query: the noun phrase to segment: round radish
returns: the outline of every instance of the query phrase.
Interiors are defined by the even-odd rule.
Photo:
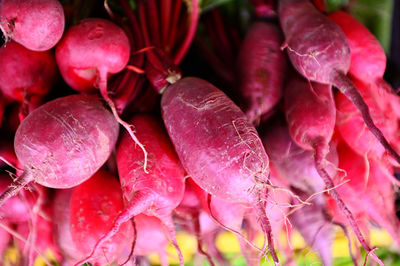
[[[89,178],[103,165],[110,155],[118,138],[119,127],[112,115],[103,105],[98,97],[83,95],[73,95],[56,99],[43,105],[31,113],[21,124],[17,130],[14,141],[14,148],[19,161],[24,167],[24,173],[15,180],[13,184],[0,197],[0,205],[7,199],[13,196],[24,186],[33,180],[44,186],[54,188],[68,188],[78,185]]]
[[[57,0],[26,0],[22,1],[18,0],[2,0],[0,3],[0,28],[6,38],[12,39],[31,50],[38,51],[43,51],[48,50],[55,46],[62,36],[65,24],[64,12],[61,3]]]

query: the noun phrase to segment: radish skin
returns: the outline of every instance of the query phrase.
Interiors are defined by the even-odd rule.
[[[73,189],[70,200],[70,232],[75,247],[85,256],[90,253],[100,237],[109,230],[118,214],[124,209],[124,205],[121,188],[117,179],[111,174],[103,170],[100,170],[85,182]],[[131,223],[124,223],[119,230],[115,232],[114,236],[101,246],[101,250],[93,255],[92,260],[93,263],[102,265],[114,262],[119,259],[124,247],[132,245],[133,231]]]
[[[243,112],[222,92],[206,81],[196,78],[188,77],[180,80],[166,89],[161,100],[162,116],[168,132],[179,158],[187,172],[196,183],[209,194],[231,202],[250,204],[254,207],[264,232],[268,237],[269,249],[275,263],[279,264],[279,260],[275,253],[270,224],[266,214],[263,201],[266,197],[269,171],[269,160],[255,129],[249,122]]]
[[[19,161],[24,167],[24,173],[20,175],[8,189],[0,195],[0,206],[9,198],[16,195],[21,188],[32,181],[36,182],[46,187],[57,188],[70,188],[83,182],[89,178],[103,165],[110,155],[114,147],[118,137],[119,128],[117,123],[110,112],[104,107],[99,98],[85,95],[71,95],[48,102],[31,113],[19,126],[15,135],[14,144],[15,152]]]
[[[254,125],[258,125],[262,116],[270,112],[277,104],[280,100],[282,95],[284,76],[286,65],[286,59],[283,52],[281,51],[280,46],[283,41],[283,37],[281,32],[277,25],[271,23],[261,22],[257,22],[250,27],[240,49],[237,64],[237,74],[239,82],[239,92],[242,96],[244,103],[243,109],[249,119]]]
[[[29,49],[35,51],[45,51],[50,49],[56,45],[61,38],[64,31],[65,21],[63,7],[59,1],[55,0],[26,0],[22,1],[14,0],[2,0],[0,3],[0,29],[3,33],[6,39],[12,39]]]

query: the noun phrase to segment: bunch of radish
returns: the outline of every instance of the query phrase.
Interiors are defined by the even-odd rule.
[[[230,260],[217,248],[216,239],[222,231],[229,231],[237,238],[247,265],[259,265],[263,259],[275,265],[293,262],[295,254],[289,243],[294,231],[298,231],[308,245],[316,251],[323,265],[333,265],[332,250],[335,229],[343,231],[351,245],[361,246],[365,253],[350,249],[351,260],[356,265],[367,260],[383,265],[368,237],[373,224],[389,232],[398,251],[400,247],[399,220],[396,215],[395,193],[399,183],[394,174],[400,166],[400,97],[383,77],[386,66],[386,55],[374,35],[344,10],[325,15],[322,1],[297,0],[254,0],[244,4],[253,20],[242,28],[227,23],[224,11],[196,0],[110,0],[86,13],[76,10],[84,5],[75,1],[39,0],[16,1],[2,0],[0,4],[0,29],[4,40],[0,49],[0,263],[6,260],[5,251],[14,245],[18,250],[21,265],[33,265],[39,256],[46,264],[77,265],[137,265],[148,259],[151,253],[159,254],[161,265],[168,265],[171,255],[182,266],[188,263],[177,235],[183,231],[196,237],[199,257],[212,265],[230,265]],[[174,256],[166,251],[169,243],[175,249]],[[282,232],[288,237],[285,241],[278,237]]]

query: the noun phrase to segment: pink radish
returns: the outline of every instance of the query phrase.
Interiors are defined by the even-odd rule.
[[[226,95],[211,84],[198,78],[189,77],[180,80],[167,88],[162,97],[161,104],[162,114],[167,130],[176,150],[180,160],[188,173],[198,185],[208,193],[224,200],[239,203],[250,204],[255,208],[264,232],[267,234],[270,251],[275,263],[279,261],[274,249],[270,225],[265,212],[264,200],[267,196],[267,187],[269,183],[269,160],[255,129],[249,122],[244,114]]]
[[[125,223],[135,216],[141,213],[159,218],[168,229],[168,234],[178,253],[180,265],[184,264],[182,254],[176,240],[174,223],[172,217],[172,212],[179,204],[183,197],[185,173],[174,150],[166,132],[162,125],[161,121],[154,117],[149,115],[136,115],[130,122],[134,123],[137,127],[136,133],[141,142],[145,145],[149,155],[148,174],[144,171],[143,166],[145,159],[141,151],[127,134],[123,134],[117,148],[117,165],[124,198],[127,208],[117,216],[110,231],[106,232],[96,244],[89,256],[79,263],[85,263],[101,246],[106,241]]]
[[[0,29],[6,38],[10,38],[31,50],[38,51],[43,51],[48,50],[55,46],[62,36],[64,29],[65,21],[63,8],[61,4],[58,0],[26,0],[22,1],[14,0],[2,0],[0,3]]]
[[[121,187],[117,179],[113,175],[103,170],[99,170],[95,175],[85,182],[73,189],[70,200],[70,232],[75,247],[85,256],[90,253],[100,237],[109,230],[118,214],[124,209]],[[114,262],[119,259],[124,247],[131,246],[134,237],[132,225],[130,223],[126,223],[121,226],[120,230],[115,231],[114,236],[101,246],[101,250],[93,255],[92,260],[93,263],[102,265]]]
[[[73,95],[56,99],[43,105],[31,113],[20,125],[15,135],[14,147],[18,160],[24,167],[24,171],[0,197],[0,206],[9,198],[16,195],[25,185],[33,181],[47,187],[56,188],[68,188],[78,185],[89,178],[103,165],[110,155],[114,147],[118,137],[119,128],[117,123],[110,112],[104,107],[99,98],[85,95]]]
[[[243,109],[249,119],[253,124],[258,125],[262,116],[272,111],[281,98],[282,94],[285,68],[286,66],[286,59],[283,53],[280,49],[280,46],[283,41],[283,37],[279,27],[271,23],[261,22],[252,24],[241,46],[238,57],[237,66],[238,69],[237,74],[239,82],[239,92],[242,96],[244,103]]]

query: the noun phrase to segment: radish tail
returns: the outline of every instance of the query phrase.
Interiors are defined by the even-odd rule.
[[[143,212],[148,209],[151,205],[153,200],[152,195],[148,193],[141,193],[140,191],[136,193],[134,199],[130,202],[129,206],[117,216],[111,229],[98,240],[93,248],[91,252],[87,257],[80,261],[75,264],[75,266],[79,266],[88,262],[101,247],[103,244],[117,233],[122,225],[124,223],[130,220],[135,216]]]
[[[258,197],[258,201],[254,204],[254,208],[256,212],[257,216],[260,220],[260,223],[262,230],[267,237],[268,243],[268,248],[273,260],[275,264],[275,265],[279,265],[279,260],[277,254],[276,255],[273,239],[272,230],[271,225],[266,213],[265,208],[265,204],[263,204],[262,195],[261,191],[260,190]],[[265,247],[265,242],[264,245]]]
[[[325,156],[327,152],[327,147],[329,146],[319,143],[314,146],[315,152],[315,166],[318,173],[323,180],[330,194],[336,203],[343,213],[347,218],[357,238],[363,247],[372,258],[374,260],[380,265],[384,265],[382,261],[378,258],[371,248],[369,247],[358,226],[351,212],[347,207],[343,201],[340,196],[334,188],[334,184],[331,178],[324,168],[324,164]]]
[[[337,73],[337,74],[333,80],[333,85],[339,89],[349,100],[351,100],[356,107],[360,112],[362,116],[365,123],[371,132],[383,146],[388,153],[400,164],[400,157],[398,153],[392,147],[384,136],[380,129],[375,125],[370,114],[369,108],[363,99],[359,92],[351,82],[345,75],[341,73]]]
[[[133,126],[129,124],[120,118],[120,117],[114,103],[110,97],[109,96],[107,90],[107,73],[105,70],[101,70],[100,73],[99,87],[102,96],[107,103],[111,109],[114,116],[119,123],[120,124],[125,128],[133,140],[142,150],[144,154],[144,163],[143,167],[145,173],[148,173],[147,168],[147,164],[148,154],[143,145],[139,141],[133,132],[133,131],[131,127]]]
[[[29,183],[33,181],[35,179],[29,171],[24,171],[21,175],[14,180],[12,184],[8,187],[6,191],[3,192],[0,196],[0,206],[2,206],[5,201],[14,196],[18,194],[19,191]]]
[[[174,223],[171,215],[164,217],[161,218],[161,220],[168,230],[169,236],[171,241],[177,252],[180,266],[184,266],[184,259],[180,248],[177,242],[176,235],[176,233]]]
[[[347,230],[347,229],[344,224],[337,222],[331,222],[335,225],[339,226],[343,231],[348,241],[348,245],[349,253],[354,265],[356,265],[358,264],[356,258],[353,253],[352,248],[352,244],[350,236]],[[326,213],[323,215],[329,216]]]
[[[195,234],[197,237],[197,246],[199,253],[205,256],[210,265],[211,266],[215,266],[211,256],[203,249],[203,242],[202,237],[200,234],[200,228],[199,215],[197,212],[197,214],[192,216],[192,220],[195,233]]]

